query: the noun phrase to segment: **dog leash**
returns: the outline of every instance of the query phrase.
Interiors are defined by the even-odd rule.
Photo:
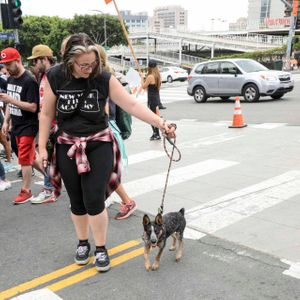
[[[164,150],[167,155],[169,159],[169,164],[167,172],[165,184],[162,197],[162,201],[160,206],[158,209],[158,213],[163,214],[164,202],[167,188],[170,171],[172,163],[173,162],[177,162],[181,160],[181,153],[176,145],[176,138],[174,138],[174,141],[173,141],[164,134],[163,133],[164,138],[163,139]],[[171,146],[172,144],[172,150],[170,155],[167,149],[166,142],[167,140]],[[176,159],[173,158],[173,157],[175,150],[175,148],[178,154],[178,158]],[[172,123],[171,122],[170,126],[177,128],[176,124]]]

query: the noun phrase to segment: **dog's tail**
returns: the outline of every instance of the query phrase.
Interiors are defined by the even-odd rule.
[[[178,211],[183,215],[181,216],[184,216],[185,210],[184,208],[182,208]]]

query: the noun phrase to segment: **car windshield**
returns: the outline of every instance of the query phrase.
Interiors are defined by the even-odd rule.
[[[265,71],[269,69],[267,68],[261,64],[255,61],[251,60],[238,60],[240,61],[236,61],[236,64],[243,69],[246,73],[250,73],[254,72]]]

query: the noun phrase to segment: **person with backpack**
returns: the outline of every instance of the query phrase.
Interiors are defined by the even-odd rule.
[[[109,125],[112,130],[114,135],[117,140],[120,149],[122,160],[122,168],[124,169],[128,163],[127,159],[127,155],[123,139],[128,138],[131,132],[127,131],[122,133],[116,121],[118,112],[120,113],[120,108],[116,106],[114,102],[108,99],[108,103],[107,107],[109,118]],[[136,202],[130,198],[125,189],[122,183],[120,183],[115,191],[119,197],[120,197],[121,201],[118,213],[114,217],[115,220],[122,220],[128,218],[137,208]],[[114,70],[109,66],[107,56],[104,48],[97,44],[97,46],[100,56],[102,68],[106,71],[114,74]],[[121,79],[122,78],[117,78],[124,87],[128,84]]]

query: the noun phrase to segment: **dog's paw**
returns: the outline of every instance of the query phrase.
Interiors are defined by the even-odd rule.
[[[154,263],[152,266],[152,271],[154,271],[158,270],[159,266],[159,264]]]
[[[181,260],[182,256],[176,256],[176,257],[175,261],[178,262]]]
[[[151,268],[151,265],[149,264],[145,264],[145,268],[147,272],[148,271],[149,272]]]
[[[169,249],[169,251],[175,251],[176,250],[176,246],[171,246]]]

